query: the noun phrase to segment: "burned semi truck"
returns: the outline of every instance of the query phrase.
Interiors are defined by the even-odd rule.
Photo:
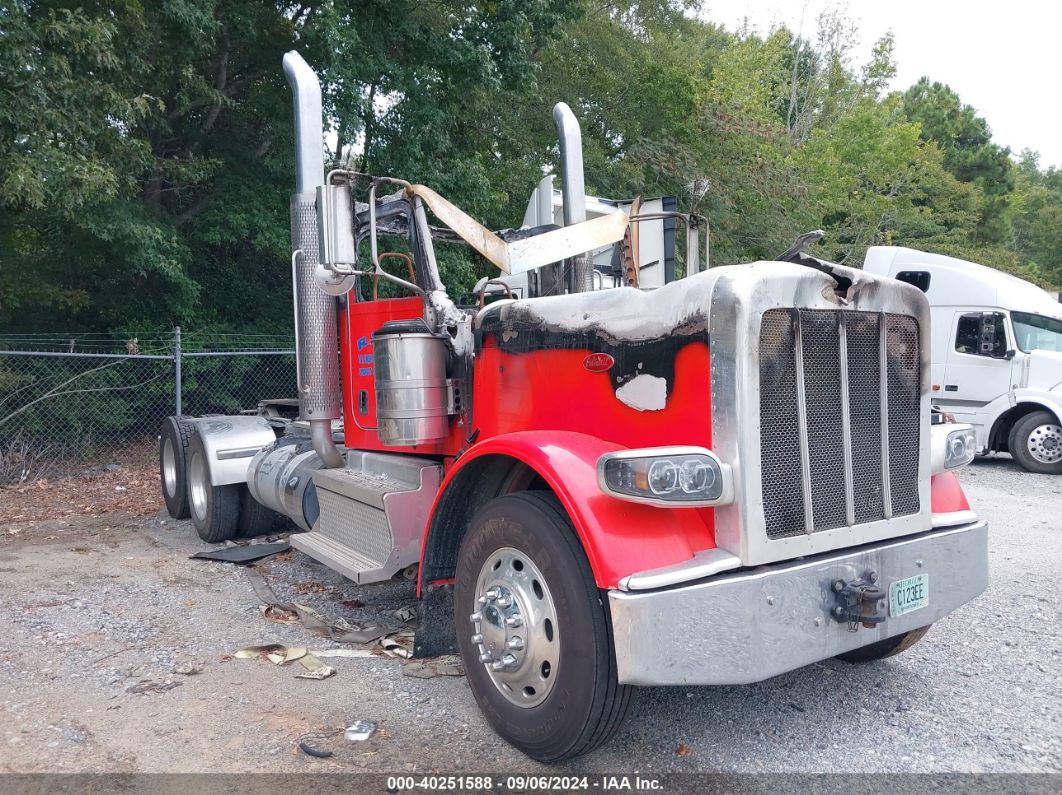
[[[700,268],[702,218],[658,206],[586,200],[578,123],[567,106],[557,105],[562,190],[539,185],[534,226],[493,233],[425,185],[324,167],[321,91],[314,71],[293,51],[283,58],[295,105],[297,184],[290,203],[298,400],[262,401],[256,411],[235,416],[171,417],[164,426],[159,449],[163,494],[172,515],[190,515],[202,538],[215,542],[263,530],[278,513],[299,526],[291,545],[359,584],[415,577],[419,606],[414,655],[461,654],[472,694],[498,733],[534,759],[569,759],[604,743],[619,727],[637,685],[728,685],[756,682],[830,657],[862,663],[901,652],[923,636],[931,624],[982,593],[987,583],[987,525],[972,513],[952,470],[969,462],[975,449],[969,426],[931,420],[928,305],[917,287],[813,258],[798,244],[777,261]],[[481,286],[478,305],[455,304],[440,277],[435,244],[462,242],[494,265],[500,277]],[[650,281],[637,230],[655,222],[685,227],[685,274]]]

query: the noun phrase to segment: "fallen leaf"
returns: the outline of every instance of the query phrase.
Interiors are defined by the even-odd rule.
[[[691,753],[691,749],[688,745],[684,743],[680,743],[675,751],[678,756],[686,756]]]

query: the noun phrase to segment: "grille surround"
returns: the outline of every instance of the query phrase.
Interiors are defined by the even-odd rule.
[[[710,293],[711,377],[711,447],[734,471],[735,501],[714,510],[716,546],[740,557],[745,566],[755,566],[877,542],[931,529],[929,424],[930,418],[929,306],[924,294],[912,286],[854,269],[831,265],[834,272],[852,281],[845,294],[838,295],[836,280],[820,271],[785,263],[763,261],[752,264],[717,268],[695,278],[703,279]],[[880,521],[857,521],[855,525],[774,539],[767,539],[761,463],[761,439],[771,432],[760,427],[761,320],[768,309],[795,308],[906,315],[915,319],[922,331],[920,357],[921,380],[917,413],[920,432],[916,458],[919,512]],[[855,427],[866,420],[854,411],[849,419]],[[855,350],[848,355],[853,362],[859,359]],[[854,487],[859,488],[859,477],[853,477]],[[859,461],[853,457],[853,470]]]

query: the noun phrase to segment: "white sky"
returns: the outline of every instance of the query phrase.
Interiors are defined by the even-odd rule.
[[[896,37],[894,56],[899,72],[891,87],[901,91],[925,75],[952,88],[988,122],[996,142],[1009,147],[1015,155],[1026,147],[1041,153],[1040,167],[1062,166],[1062,45],[1062,5],[1051,0],[856,0],[707,0],[706,18],[734,31],[747,16],[751,27],[763,35],[777,22],[799,32],[802,16],[804,37],[814,40],[818,15],[825,9],[841,6],[859,27],[860,40],[852,55],[859,65],[867,60],[873,43],[890,28]]]

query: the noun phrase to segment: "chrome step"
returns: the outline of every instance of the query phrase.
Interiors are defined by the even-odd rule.
[[[419,560],[422,535],[442,476],[441,465],[430,459],[361,451],[347,451],[347,469],[320,469],[312,474],[320,507],[320,516],[310,532],[291,536],[291,545],[360,584],[386,580]]]

